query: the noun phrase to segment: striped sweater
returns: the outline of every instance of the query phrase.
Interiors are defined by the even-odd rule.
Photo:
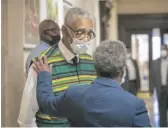
[[[47,56],[49,65],[50,64],[52,64],[52,88],[55,95],[56,96],[65,91],[68,87],[73,85],[74,84],[90,84],[96,77],[96,73],[92,59],[88,54],[83,54],[79,56],[79,63],[77,64],[69,64],[64,58],[59,49],[54,48],[56,47],[52,47],[46,51],[43,53],[42,53],[41,57],[45,55]],[[69,126],[68,120],[66,118],[52,117],[48,115],[44,114],[39,110],[36,114],[36,122],[38,127],[65,127]]]

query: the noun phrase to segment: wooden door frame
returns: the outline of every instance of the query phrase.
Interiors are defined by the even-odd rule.
[[[123,41],[128,47],[130,47],[130,43],[127,35],[128,35],[129,30],[138,29],[136,30],[140,29],[147,30],[151,29],[152,30],[154,28],[159,28],[164,29],[167,25],[168,27],[168,13],[163,13],[165,14],[125,14],[127,15],[122,14],[118,15],[118,30],[119,30],[118,32],[119,40]],[[164,38],[161,38],[161,42],[162,40]]]

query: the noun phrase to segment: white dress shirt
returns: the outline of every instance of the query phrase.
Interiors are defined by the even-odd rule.
[[[37,127],[36,122],[36,120],[35,115],[39,108],[37,103],[36,94],[37,75],[35,71],[34,71],[32,67],[35,65],[33,64],[30,68],[29,70],[27,79],[23,93],[22,99],[21,102],[20,111],[19,115],[18,122],[21,128],[22,127]]]
[[[168,60],[166,59],[161,59],[161,80],[162,86],[168,85],[167,84],[167,77],[168,73],[167,75],[168,71]]]
[[[35,115],[36,113],[39,109],[39,107],[37,103],[36,94],[37,76],[37,75],[33,68],[34,64],[30,67],[27,79],[24,90],[21,103],[19,116],[18,121],[20,127],[37,127],[36,123],[36,119]],[[72,60],[75,56],[75,55],[66,48],[64,44],[60,41],[59,45],[58,46],[62,54],[65,58],[65,60],[69,63],[73,63]],[[79,61],[79,55],[76,55],[78,59],[78,63]]]
[[[131,59],[127,59],[126,64],[128,71],[128,76],[129,80],[136,80],[136,70],[132,60]]]

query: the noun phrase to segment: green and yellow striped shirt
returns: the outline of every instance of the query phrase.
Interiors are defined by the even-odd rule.
[[[76,64],[71,64],[66,61],[62,54],[60,50],[55,48],[56,47],[52,47],[40,55],[42,56],[41,57],[45,55],[47,56],[49,65],[50,64],[52,64],[52,88],[55,95],[55,96],[58,95],[66,90],[68,87],[73,85],[74,84],[84,85],[92,83],[93,80],[97,77],[93,62],[91,56],[87,54],[83,54],[79,56],[79,63],[75,65]],[[52,117],[48,115],[44,114],[39,110],[36,114],[36,118],[37,126],[40,127],[64,127],[69,126],[68,121],[66,118]]]

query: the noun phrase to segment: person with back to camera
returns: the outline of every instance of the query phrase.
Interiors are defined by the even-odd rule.
[[[98,73],[99,77],[94,80],[90,85],[84,85],[80,86],[74,85],[69,87],[62,95],[55,97],[51,87],[52,83],[52,77],[50,68],[48,64],[46,56],[42,59],[38,59],[34,62],[36,67],[34,69],[38,75],[37,78],[37,85],[36,89],[38,105],[43,113],[49,114],[54,116],[65,117],[69,120],[70,126],[85,127],[119,127],[150,127],[150,121],[148,116],[146,107],[144,102],[128,92],[123,89],[121,85],[124,81],[125,74],[126,70],[125,65],[127,52],[125,46],[122,42],[118,41],[103,41],[94,53],[95,66]]]

